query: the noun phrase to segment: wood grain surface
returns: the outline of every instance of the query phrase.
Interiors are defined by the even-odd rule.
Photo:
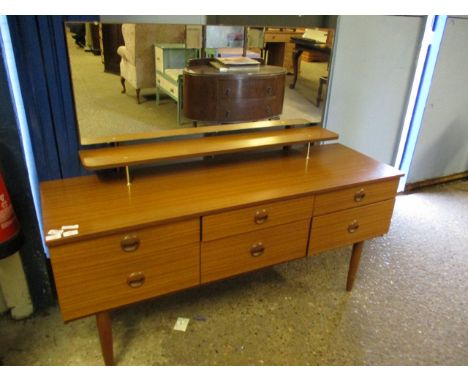
[[[203,241],[208,241],[245,232],[248,232],[299,220],[311,219],[314,199],[313,195],[284,201],[269,203],[265,203],[250,207],[213,215],[204,216],[202,219],[202,237]]]
[[[63,319],[66,321],[114,308],[199,284],[199,241],[179,246],[174,240],[172,248],[154,248],[150,245],[143,245],[133,253],[123,253],[116,245],[115,237],[110,236],[93,240],[89,240],[51,248],[51,260]],[[135,274],[144,279],[141,286],[133,287],[128,282],[135,279]],[[173,230],[172,237],[177,237],[177,231]]]
[[[308,238],[310,220],[302,220],[291,223],[246,233],[208,242],[202,242],[201,247],[201,282],[203,283],[228,277],[305,256]],[[261,246],[264,250],[258,251],[259,255],[252,256],[252,246]]]
[[[323,251],[366,240],[384,234],[388,231],[393,210],[395,199],[392,199],[380,202],[319,216],[313,218],[311,230],[309,250],[310,255]],[[350,230],[351,226],[355,228]]]
[[[316,196],[316,201],[314,209],[314,216],[341,210],[369,204],[395,197],[398,185],[398,179],[392,179],[387,181],[366,185],[360,185],[339,190],[333,192],[323,193]]]
[[[131,187],[127,187],[123,177],[107,179],[89,176],[41,182],[41,196],[45,231],[70,224],[80,224],[79,235],[73,236],[48,243],[50,247],[125,230],[128,226],[137,228],[246,207],[261,203],[290,199],[319,192],[332,191],[357,185],[374,183],[387,179],[396,179],[403,174],[399,171],[339,144],[331,144],[311,147],[310,157],[307,161],[304,153],[293,150],[251,154],[239,157],[224,156],[210,160],[162,166],[136,172]]]
[[[79,153],[82,165],[87,169],[94,170],[146,164],[164,160],[189,158],[251,150],[260,148],[275,147],[290,144],[333,140],[338,138],[337,134],[317,126],[270,131],[260,131],[228,135],[212,136],[201,138],[159,142],[82,150]]]

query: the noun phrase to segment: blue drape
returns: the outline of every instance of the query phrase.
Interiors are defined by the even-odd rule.
[[[65,16],[9,16],[8,21],[16,60],[19,79],[26,111],[39,181],[70,177],[85,174],[85,170],[81,167],[78,156],[79,142],[67,54],[64,21],[99,20],[98,16],[69,17]]]

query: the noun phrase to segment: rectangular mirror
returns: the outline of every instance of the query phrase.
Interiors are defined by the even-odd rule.
[[[182,90],[178,81],[188,60],[203,57],[228,57],[242,55],[262,59],[266,65],[284,68],[287,72],[284,88],[284,100],[281,115],[275,116],[282,119],[303,118],[320,123],[326,93],[329,63],[335,29],[322,25],[307,25],[303,27],[285,27],[258,25],[253,26],[237,25],[232,26],[140,23],[142,24],[76,23],[65,23],[65,30],[72,83],[80,141],[81,145],[149,139],[164,133],[169,136],[175,129],[192,128],[193,122],[183,116]],[[311,49],[304,48],[298,60],[298,77],[293,90],[289,87],[294,81],[294,50],[300,47],[293,39],[303,37],[312,42]]]

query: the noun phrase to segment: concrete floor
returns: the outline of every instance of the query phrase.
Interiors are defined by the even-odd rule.
[[[456,182],[451,184],[432,187],[415,193],[398,197],[390,232],[386,236],[367,242],[353,291],[347,294],[345,287],[350,247],[323,253],[317,257],[307,258],[118,310],[113,313],[114,346],[116,361],[121,365],[468,365],[468,182]],[[16,322],[5,316],[0,317],[0,365],[103,365],[93,316],[64,325],[57,307],[28,319]],[[186,332],[173,331],[177,317],[191,318]]]

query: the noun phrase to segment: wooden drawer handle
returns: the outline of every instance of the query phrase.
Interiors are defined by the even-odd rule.
[[[364,189],[361,188],[358,192],[355,193],[354,198],[355,201],[358,202],[362,201],[365,197],[366,195]]]
[[[267,114],[271,114],[271,107],[272,106],[268,105],[266,107],[266,112]]]
[[[358,230],[359,226],[359,224],[357,220],[353,220],[348,226],[348,231],[349,233],[353,233]]]
[[[256,211],[254,218],[254,222],[257,224],[262,224],[266,222],[268,218],[268,213],[265,209],[261,209],[263,210]]]
[[[131,235],[126,235],[121,241],[121,249],[125,252],[132,252],[136,251],[139,247],[140,243],[140,239],[134,234],[129,234]]]
[[[256,257],[262,256],[265,250],[265,247],[264,247],[262,242],[259,242],[253,245],[252,246],[250,250],[251,256]]]
[[[270,86],[268,87],[267,88],[267,93],[268,95],[272,95],[272,87]]]
[[[227,110],[225,112],[225,118],[229,118],[230,114],[230,112],[231,111]]]
[[[229,96],[231,91],[230,88],[227,88],[225,91],[225,96]]]
[[[130,287],[135,288],[141,287],[144,283],[145,281],[145,277],[143,273],[144,272],[133,272],[135,273],[131,273],[127,278],[127,283]]]

